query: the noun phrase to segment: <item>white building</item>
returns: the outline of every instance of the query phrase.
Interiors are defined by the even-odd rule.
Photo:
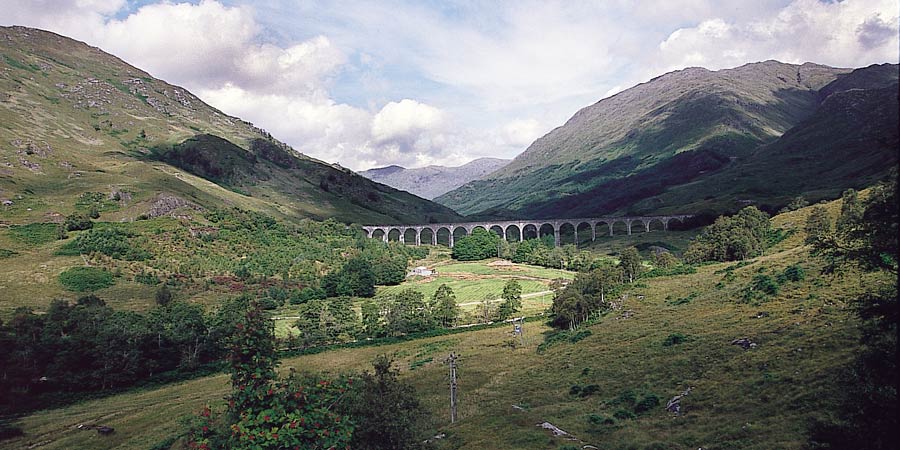
[[[412,271],[408,273],[407,277],[418,276],[431,276],[434,272],[425,266],[419,266],[412,269]]]

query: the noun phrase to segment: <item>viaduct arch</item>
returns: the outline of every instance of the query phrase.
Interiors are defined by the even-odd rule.
[[[388,236],[395,231],[399,234],[399,241],[404,244],[409,231],[414,231],[414,245],[430,244],[437,245],[438,231],[449,231],[449,247],[454,247],[454,234],[461,229],[467,237],[478,227],[498,233],[505,241],[510,234],[514,237],[517,233],[519,242],[524,240],[526,227],[536,232],[540,237],[540,230],[547,225],[553,228],[555,246],[560,246],[560,230],[565,224],[574,228],[575,242],[578,242],[578,229],[590,230],[592,241],[596,240],[598,232],[602,233],[608,231],[609,237],[614,235],[614,225],[618,223],[624,223],[628,235],[632,234],[633,226],[639,224],[646,232],[650,232],[652,222],[658,222],[662,224],[663,230],[668,230],[668,223],[673,220],[681,221],[694,216],[690,215],[667,215],[659,216],[609,217],[541,220],[485,221],[481,222],[441,223],[417,225],[375,225],[362,227],[368,237],[373,238],[377,236],[384,241],[388,242]],[[423,243],[423,234],[425,230],[429,231],[427,241]]]

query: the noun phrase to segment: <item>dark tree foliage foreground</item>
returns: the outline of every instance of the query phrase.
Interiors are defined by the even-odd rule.
[[[396,371],[391,369],[391,361],[382,356],[375,360],[375,372],[352,376],[325,377],[313,374],[297,374],[292,370],[287,378],[279,378],[275,371],[278,361],[274,344],[272,322],[265,317],[259,305],[251,304],[241,320],[236,324],[229,355],[232,390],[225,413],[216,412],[207,406],[192,420],[184,446],[193,449],[413,449],[421,447],[423,426],[428,419],[411,386],[398,380]]]
[[[253,303],[236,327],[231,343],[230,356],[232,391],[228,399],[228,408],[224,414],[215,413],[207,405],[193,422],[189,431],[186,447],[193,449],[348,449],[353,429],[352,423],[334,406],[342,400],[352,383],[349,378],[326,379],[309,375],[299,376],[293,373],[285,379],[278,379],[275,370],[278,363],[274,346],[272,322],[265,317],[259,305]]]
[[[897,297],[898,213],[896,173],[890,181],[873,187],[867,201],[860,203],[855,192],[845,193],[841,212],[835,232],[824,231],[812,244],[812,253],[826,259],[826,271],[841,271],[851,266],[880,275],[884,277],[856,301],[857,311],[861,319],[862,348],[852,366],[847,370],[843,402],[836,411],[839,419],[835,422],[817,422],[811,429],[809,446],[815,448],[896,449],[896,435],[898,428],[897,386],[899,381],[896,362],[897,346],[898,301]]]
[[[86,295],[73,303],[63,300],[53,300],[45,314],[36,314],[29,308],[17,308],[8,323],[0,324],[0,381],[0,413],[16,413],[44,406],[60,397],[58,393],[64,392],[69,394],[126,388],[154,378],[172,379],[187,376],[205,365],[214,366],[224,354],[225,344],[236,320],[233,310],[246,302],[244,298],[228,300],[214,313],[204,314],[200,306],[173,300],[157,306],[145,313],[114,310],[96,295]]]
[[[348,414],[355,425],[350,447],[356,450],[373,450],[384,449],[411,450],[423,448],[422,437],[423,428],[428,419],[428,415],[418,400],[413,387],[407,383],[398,380],[398,371],[391,367],[393,361],[381,354],[374,361],[374,373],[366,372],[357,377],[346,401],[342,403],[341,409]]]

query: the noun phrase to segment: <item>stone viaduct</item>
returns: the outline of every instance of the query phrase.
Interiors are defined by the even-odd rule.
[[[592,241],[596,240],[598,228],[603,224],[607,227],[612,237],[615,223],[623,223],[628,236],[632,234],[632,226],[636,223],[641,223],[645,231],[650,232],[652,222],[659,222],[664,230],[668,230],[669,221],[675,220],[682,221],[692,215],[670,215],[662,216],[612,217],[565,219],[493,221],[455,223],[442,223],[418,225],[384,225],[362,226],[369,238],[380,238],[387,243],[391,232],[397,231],[399,235],[398,241],[404,244],[406,234],[411,230],[415,232],[414,245],[421,245],[423,241],[422,231],[430,231],[430,244],[437,245],[439,232],[445,231],[449,237],[449,245],[452,249],[454,242],[454,235],[458,230],[463,230],[465,235],[469,235],[477,228],[482,228],[489,231],[494,231],[506,241],[509,231],[520,241],[524,240],[526,235],[537,237],[548,235],[551,227],[556,246],[560,245],[561,229],[568,224],[574,230],[575,242],[578,242],[578,228],[589,228]],[[541,235],[541,232],[546,226],[548,231]]]

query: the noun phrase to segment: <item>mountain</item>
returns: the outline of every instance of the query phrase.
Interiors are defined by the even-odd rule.
[[[749,202],[775,209],[800,193],[814,199],[832,196],[848,187],[860,187],[883,176],[897,161],[896,142],[896,97],[897,65],[878,65],[854,71],[808,63],[798,65],[768,61],[717,71],[695,68],[671,72],[604,99],[577,112],[569,121],[542,137],[504,168],[435,199],[466,215],[502,217],[535,217],[586,216],[617,213],[644,214],[656,212],[715,213],[732,211]]]
[[[472,181],[477,180],[500,169],[510,162],[510,160],[493,158],[479,158],[461,166],[451,167],[432,165],[421,168],[409,169],[394,165],[364,171],[359,174],[380,183],[409,192],[423,198],[432,199]]]
[[[154,78],[147,73],[99,49],[50,32],[21,27],[0,27],[0,199],[4,205],[0,218],[14,223],[52,221],[73,211],[73,204],[86,193],[114,198],[118,204],[105,220],[130,220],[142,215],[175,214],[178,210],[235,206],[291,220],[333,218],[346,222],[381,223],[422,223],[459,219],[458,215],[448,208],[371,181],[344,168],[307,157],[252,124],[211,107],[185,89]]]

